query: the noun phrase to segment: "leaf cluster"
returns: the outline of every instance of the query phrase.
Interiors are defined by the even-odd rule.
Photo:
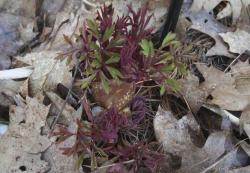
[[[153,80],[163,87],[160,93],[164,93],[165,89],[168,87],[172,88],[174,91],[179,90],[177,84],[173,79],[177,76],[182,76],[186,70],[186,65],[180,61],[184,51],[188,51],[190,47],[183,48],[182,44],[176,40],[176,35],[170,32],[165,38],[159,49],[155,48],[153,43],[150,39],[153,29],[148,27],[148,24],[152,16],[148,14],[146,6],[142,7],[136,13],[131,6],[128,6],[129,14],[115,19],[113,14],[114,10],[104,5],[97,13],[97,17],[93,20],[89,19],[85,22],[81,30],[81,34],[78,39],[77,46],[67,37],[64,38],[73,48],[66,54],[70,56],[70,60],[78,59],[80,62],[80,66],[82,77],[80,83],[82,88],[85,89],[89,87],[93,81],[100,82],[106,93],[110,92],[109,81],[110,79],[122,80],[128,82],[143,83],[143,81]]]

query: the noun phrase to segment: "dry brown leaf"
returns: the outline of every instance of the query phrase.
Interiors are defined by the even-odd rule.
[[[175,172],[182,173],[188,172],[197,173],[203,172],[204,168],[209,167],[213,163],[225,153],[233,148],[233,146],[230,134],[227,132],[216,132],[211,134],[208,138],[203,148],[199,148],[192,142],[189,128],[195,127],[199,129],[199,127],[193,119],[187,116],[185,116],[178,120],[174,117],[170,111],[165,111],[162,109],[160,107],[154,120],[154,128],[157,140],[163,144],[163,147],[166,152],[182,157],[182,161],[181,168]],[[226,165],[221,164],[219,168],[224,169],[232,167],[231,162]]]
[[[225,88],[228,86],[232,86],[234,83],[234,79],[229,73],[225,73],[219,70],[214,67],[208,67],[207,65],[203,64],[198,64],[196,65],[198,69],[202,74],[205,79],[206,80],[202,83],[201,84],[200,88],[201,87],[206,90],[212,90],[216,88],[221,87]]]
[[[197,113],[200,108],[204,102],[205,102],[207,97],[209,94],[210,93],[206,92],[207,91],[200,88],[199,87],[199,79],[195,76],[189,72],[187,76],[183,79],[179,80],[179,82],[182,87],[180,92],[184,97],[188,103],[193,113]]]
[[[234,169],[228,171],[228,173],[249,173],[250,171],[250,166],[245,166],[247,167],[243,167]]]
[[[71,79],[70,67],[66,65],[66,61],[61,61],[54,59],[57,55],[57,51],[45,51],[41,52],[36,52],[30,53],[23,57],[16,57],[16,59],[31,65],[35,68],[29,79],[29,83],[30,91],[31,95],[34,95],[40,91],[46,91],[55,90],[58,83],[62,83],[67,86],[69,86]]]
[[[235,87],[235,78],[229,73],[225,73],[213,67],[208,67],[205,65],[199,65],[198,63],[197,67],[202,74],[205,79],[205,81],[199,86],[205,90],[210,91],[213,98],[211,102],[219,106],[223,109],[229,110],[240,111],[247,107],[247,106],[250,102],[250,97],[244,94],[245,93],[240,93]]]
[[[223,33],[229,31],[229,29],[220,23],[214,18],[210,15],[204,10],[202,10],[197,13],[186,14],[186,17],[190,18],[192,24],[190,28],[201,32],[206,34],[213,38],[215,40],[215,44],[211,49],[210,48],[206,54],[208,56],[212,56],[217,55],[226,56],[232,58],[236,57],[234,55],[229,53],[228,50],[227,46],[222,40],[219,36],[218,33]]]
[[[231,73],[235,79],[235,86],[237,90],[238,91],[243,94],[247,96],[250,96],[250,66],[248,62],[248,61],[244,62],[239,62],[235,65],[231,67]]]
[[[223,39],[229,46],[229,51],[233,53],[243,54],[246,50],[250,50],[250,34],[247,32],[243,30],[238,29],[234,32],[221,33],[219,34]]]
[[[211,11],[224,0],[194,0],[193,2],[190,10],[195,13],[196,13],[203,9],[204,8],[206,12],[210,12]],[[226,0],[230,5],[231,10],[229,11],[232,11],[233,23],[235,24],[239,18],[241,13],[242,7],[242,2],[238,0]]]
[[[240,131],[242,134],[243,130],[244,130],[249,138],[250,136],[250,108],[248,105],[248,107],[244,109],[240,117]]]
[[[49,110],[49,106],[45,106],[38,102],[36,98],[32,98],[26,97],[26,105],[22,106],[11,106],[10,111],[10,122],[8,131],[1,137],[0,144],[0,166],[1,172],[11,173],[12,172],[22,172],[24,169],[27,173],[42,172],[46,172],[48,169],[48,163],[41,159],[41,152],[45,151],[49,147],[51,143],[49,139],[45,136],[41,135],[41,129],[45,124],[47,115]]]

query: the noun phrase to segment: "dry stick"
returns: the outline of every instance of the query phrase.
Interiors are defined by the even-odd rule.
[[[228,69],[240,58],[242,54],[239,54],[228,66],[224,71],[224,73],[227,72]]]
[[[68,99],[69,99],[71,91],[72,93],[73,83],[74,81],[76,76],[79,65],[79,61],[78,61],[75,67],[74,73],[72,79],[71,78],[71,83],[66,97],[63,104],[61,109],[56,116],[56,117],[53,121],[50,128],[51,130],[49,136],[51,136],[54,130],[56,124],[64,109],[66,105]]]

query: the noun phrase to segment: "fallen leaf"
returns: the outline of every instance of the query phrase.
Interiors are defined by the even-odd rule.
[[[236,53],[241,54],[248,50],[250,50],[250,34],[247,32],[243,30],[238,29],[234,32],[220,33],[219,34],[223,39],[229,46],[229,51],[233,53]]]
[[[30,91],[31,95],[34,95],[40,91],[46,91],[55,90],[58,83],[61,83],[65,85],[65,86],[69,86],[71,82],[71,77],[70,68],[67,64],[65,60],[63,61],[56,60],[55,57],[57,56],[57,52],[55,51],[43,51],[41,52],[34,52],[30,53],[23,57],[16,57],[16,59],[26,63],[33,66],[34,70],[29,79],[29,83]]]
[[[202,10],[197,13],[187,13],[185,16],[189,18],[191,20],[192,24],[189,29],[193,29],[199,31],[208,35],[214,39],[215,41],[215,45],[207,51],[206,55],[209,56],[219,55],[228,57],[232,58],[236,57],[234,55],[228,52],[227,46],[222,40],[218,34],[219,33],[223,33],[229,31],[229,28],[226,27],[220,23],[212,16],[208,14],[205,10]]]
[[[230,4],[228,3],[227,3],[225,8],[224,8],[217,14],[216,19],[219,20],[227,17],[232,15],[233,12]]]
[[[247,167],[243,167],[234,169],[228,171],[228,173],[249,173],[250,171],[250,166],[245,166]]]
[[[208,167],[212,164],[226,152],[230,153],[234,146],[232,140],[230,133],[226,131],[224,132],[217,132],[210,134],[204,146],[201,148],[198,147],[192,142],[189,128],[195,127],[199,130],[199,127],[193,118],[192,120],[187,116],[182,117],[181,119],[177,120],[170,111],[166,111],[161,108],[160,107],[154,120],[154,128],[156,137],[158,142],[162,143],[164,151],[171,154],[176,155],[182,158],[181,168],[175,171],[181,173],[190,172],[194,173],[203,172],[204,168]],[[222,163],[218,169],[228,169],[234,166],[231,162],[224,165]],[[195,126],[190,124],[191,121],[196,124]],[[186,120],[190,119],[189,121]]]
[[[207,91],[199,87],[199,79],[195,76],[189,72],[188,71],[188,75],[184,78],[180,80],[179,81],[179,82],[182,87],[180,92],[184,97],[188,103],[193,113],[197,113],[200,108],[204,102],[205,102],[207,97],[209,94]]]
[[[205,65],[198,64],[197,67],[202,74],[205,79],[206,80],[202,83],[201,83],[200,87],[207,91],[211,91],[210,92],[213,98],[210,102],[219,106],[223,109],[229,110],[240,111],[247,107],[250,102],[250,97],[247,95],[238,91],[235,87],[235,78],[229,73],[225,73],[213,67],[208,67]]]
[[[49,147],[51,143],[49,139],[45,136],[41,135],[41,129],[45,124],[47,115],[49,110],[49,106],[45,106],[38,102],[36,98],[32,98],[26,97],[26,104],[24,107],[20,106],[11,106],[10,111],[10,122],[8,131],[3,135],[1,136],[0,145],[0,168],[2,172],[20,172],[25,171],[30,173],[39,172],[46,172],[49,168],[48,163],[41,159],[41,152],[45,151]]]
[[[210,12],[213,11],[214,8],[220,4],[223,0],[194,0],[190,9],[192,12],[196,13],[200,11],[204,8],[206,12]],[[235,24],[239,18],[241,13],[242,7],[242,2],[238,0],[226,0],[230,5],[230,6],[232,12],[233,24]],[[228,8],[227,6],[223,8]]]

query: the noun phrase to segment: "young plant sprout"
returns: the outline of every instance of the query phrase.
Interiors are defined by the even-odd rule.
[[[65,35],[65,40],[71,45],[71,49],[64,53],[69,59],[71,63],[79,62],[79,68],[81,72],[81,79],[78,81],[82,89],[90,94],[98,105],[105,109],[97,115],[92,115],[91,110],[86,110],[88,116],[85,117],[85,121],[81,120],[77,122],[79,130],[76,134],[69,133],[66,127],[59,130],[55,135],[59,135],[64,139],[74,135],[77,137],[77,141],[73,148],[64,149],[64,153],[68,155],[73,154],[77,155],[83,159],[89,158],[91,162],[91,169],[95,170],[109,160],[113,159],[114,168],[126,161],[131,161],[127,169],[133,168],[135,172],[141,167],[146,167],[153,172],[158,168],[163,156],[160,152],[149,147],[152,140],[146,139],[144,123],[147,122],[148,127],[152,132],[152,119],[149,118],[152,113],[150,102],[147,95],[141,93],[141,91],[146,82],[153,82],[160,92],[161,95],[170,90],[177,92],[181,88],[175,80],[186,74],[186,64],[183,62],[185,53],[189,51],[191,47],[187,46],[176,40],[176,35],[173,33],[168,33],[159,48],[155,48],[154,44],[151,39],[153,29],[148,26],[150,20],[152,16],[148,14],[146,5],[136,12],[128,5],[129,14],[119,17],[114,16],[114,10],[104,5],[97,13],[96,19],[88,19],[83,25],[77,42],[74,42]],[[137,136],[132,138],[124,137],[126,133],[139,132]],[[84,107],[90,108],[90,103],[86,102]]]

